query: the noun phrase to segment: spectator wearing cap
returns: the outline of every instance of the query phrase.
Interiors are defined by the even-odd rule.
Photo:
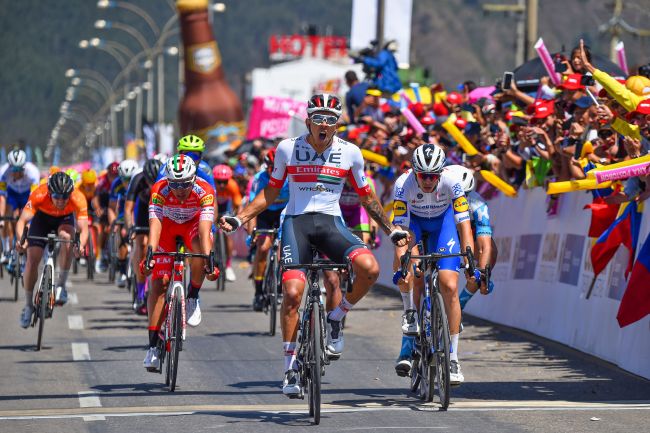
[[[345,96],[345,101],[348,118],[349,123],[357,123],[354,115],[356,108],[360,106],[365,98],[366,92],[369,87],[369,83],[365,82],[360,82],[355,71],[350,70],[345,73],[345,80],[349,89]]]
[[[582,74],[570,74],[565,76],[563,82],[558,86],[562,91],[562,98],[569,102],[572,102],[585,95],[584,94],[585,86],[581,84]]]
[[[371,88],[367,88],[365,96],[361,104],[356,108],[354,117],[359,122],[370,124],[374,122],[383,122],[384,118],[384,113],[380,106],[380,98],[382,94],[379,89]]]

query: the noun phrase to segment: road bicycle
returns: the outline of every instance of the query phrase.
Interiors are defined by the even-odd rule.
[[[62,243],[72,243],[75,247],[79,247],[79,237],[78,232],[73,240],[62,239],[57,237],[56,233],[50,233],[46,237],[36,236],[27,236],[27,240],[38,240],[47,242],[44,251],[44,266],[38,284],[38,288],[34,293],[34,310],[31,323],[32,328],[38,325],[38,332],[36,350],[40,351],[42,347],[42,342],[45,320],[52,317],[55,301],[55,295],[54,276],[55,264],[54,257],[56,245]]]
[[[278,253],[280,246],[280,240],[277,236],[279,229],[254,229],[253,236],[254,240],[258,235],[271,235],[272,246],[268,252],[263,280],[263,311],[269,315],[269,336],[275,336],[277,324],[278,300],[279,294],[281,293],[280,268],[278,257]]]
[[[158,347],[160,351],[160,374],[165,369],[165,383],[169,388],[169,392],[174,392],[176,387],[178,369],[179,353],[182,349],[186,334],[185,289],[187,285],[185,269],[185,258],[202,258],[208,260],[208,272],[213,273],[215,264],[213,251],[209,255],[183,252],[182,242],[178,239],[176,252],[153,252],[149,246],[146,253],[146,262],[147,266],[155,256],[168,257],[173,258],[173,268],[172,277],[169,281],[165,296],[165,303],[163,311],[164,317]]]
[[[450,400],[450,337],[449,326],[443,298],[440,292],[437,262],[442,259],[453,257],[467,257],[469,274],[474,275],[475,271],[474,258],[470,247],[467,247],[466,252],[453,254],[423,253],[426,242],[426,237],[417,246],[421,254],[413,256],[410,249],[400,258],[400,267],[393,277],[394,284],[408,275],[411,260],[419,260],[418,264],[413,264],[413,269],[417,276],[423,275],[424,281],[424,287],[419,309],[420,333],[415,337],[410,388],[418,397],[426,402],[433,401],[436,387],[441,406],[444,411],[448,408]]]
[[[115,219],[110,225],[107,244],[108,260],[108,281],[112,283],[115,282],[117,272],[119,264],[118,254],[123,241],[121,234],[121,229],[124,225],[124,219]]]
[[[327,260],[315,259],[311,264],[281,265],[282,272],[294,269],[301,269],[307,272],[306,278],[308,291],[301,308],[302,312],[298,332],[296,358],[301,384],[301,393],[294,398],[304,399],[305,388],[308,395],[309,414],[313,419],[314,424],[320,424],[321,404],[321,378],[325,373],[325,366],[330,364],[330,360],[325,350],[326,344],[326,328],[325,323],[326,315],[321,295],[321,289],[319,271],[328,270],[347,270],[348,279],[352,280],[352,269],[350,263],[342,264],[337,264]]]
[[[225,291],[226,275],[225,270],[226,268],[227,258],[226,241],[224,232],[219,228],[217,228],[214,238],[214,249],[216,264],[217,268],[222,271],[216,281],[216,287],[217,291]]]
[[[135,310],[137,306],[137,287],[136,270],[131,259],[131,255],[135,253],[135,248],[132,246],[136,235],[145,234],[143,235],[148,235],[149,231],[149,227],[145,226],[132,226],[129,228],[128,235],[129,253],[127,269],[127,289],[130,293],[133,309]]]

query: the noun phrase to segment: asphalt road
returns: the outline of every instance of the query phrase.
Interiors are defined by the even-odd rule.
[[[164,376],[147,372],[141,367],[147,343],[146,321],[130,312],[127,292],[106,283],[105,273],[92,284],[74,276],[70,287],[71,303],[55,310],[53,319],[46,322],[44,350],[35,353],[36,329],[21,330],[17,321],[23,304],[1,299],[0,312],[4,324],[0,339],[0,432],[192,432],[343,431],[566,432],[646,431],[650,422],[650,382],[632,375],[602,361],[541,338],[467,317],[458,349],[466,382],[452,391],[452,404],[447,412],[439,411],[435,404],[423,404],[408,392],[408,381],[395,375],[393,365],[399,348],[401,300],[396,293],[376,288],[349,314],[346,330],[346,349],[341,359],[327,368],[323,383],[323,414],[320,426],[311,426],[306,401],[285,399],[280,390],[283,369],[281,336],[267,337],[268,317],[251,311],[252,288],[244,266],[237,269],[238,281],[229,285],[223,294],[206,285],[202,291],[203,323],[197,328],[191,328],[181,356],[177,391],[171,394],[164,385]],[[10,297],[7,275],[0,283],[0,298]]]

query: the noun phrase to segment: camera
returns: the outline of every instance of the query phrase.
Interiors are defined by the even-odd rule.
[[[584,86],[593,86],[595,85],[595,81],[593,77],[590,73],[589,73],[582,75],[581,79],[580,84]]]
[[[559,73],[563,73],[567,71],[568,67],[566,63],[563,63],[567,60],[566,57],[559,53],[554,56],[554,66],[555,72]]]
[[[513,72],[505,71],[503,77],[502,82],[502,86],[501,86],[503,90],[507,90],[511,89],[512,85],[512,82],[514,78],[514,74]]]

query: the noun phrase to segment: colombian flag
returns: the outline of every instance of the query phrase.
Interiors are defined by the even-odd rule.
[[[619,215],[613,223],[597,240],[594,244],[591,251],[591,258],[595,276],[602,272],[614,255],[620,244],[624,244],[630,252],[630,261],[626,272],[626,276],[631,271],[639,235],[642,206],[633,201],[622,204],[619,210]]]
[[[621,301],[617,315],[617,319],[620,327],[624,327],[641,319],[650,313],[650,234],[646,239],[634,265],[630,279],[626,290]]]

